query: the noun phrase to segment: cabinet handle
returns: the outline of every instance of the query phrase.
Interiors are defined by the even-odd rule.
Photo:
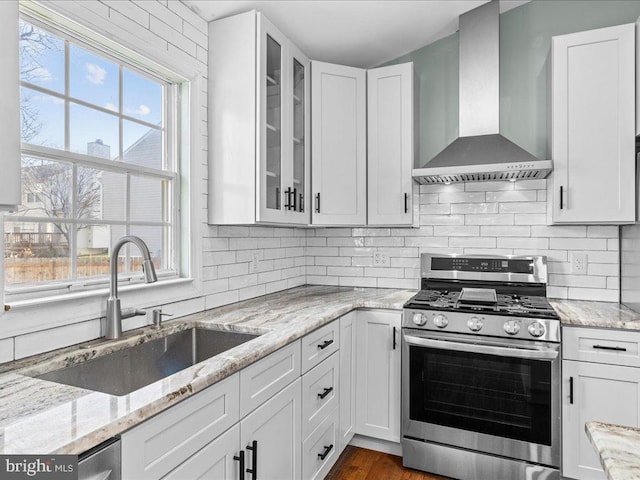
[[[300,212],[304,212],[304,197],[302,193],[300,193],[299,196],[299,204]]]
[[[333,444],[332,444],[328,446],[324,446],[324,450],[323,453],[318,454],[318,456],[320,460],[324,460],[328,455],[330,453],[334,446]]]
[[[257,480],[257,463],[258,447],[258,443],[255,439],[251,445],[247,445],[246,449],[252,452],[252,468],[250,469],[246,468],[246,472],[251,474],[251,480]]]
[[[626,352],[628,348],[615,346],[594,345],[593,344],[592,348],[597,349],[606,350],[617,351]]]
[[[393,330],[393,350],[395,350],[397,346],[397,329],[394,325]]]
[[[318,344],[317,347],[322,350],[326,348],[333,343],[334,343],[334,340],[325,340],[322,344]]]
[[[574,382],[573,377],[569,377],[569,398],[570,404],[574,404]]]
[[[409,197],[408,193],[404,193],[404,213],[408,213],[408,197]]]
[[[563,200],[563,186],[560,186],[560,209],[561,211],[564,207]]]
[[[287,210],[291,210],[291,189],[289,186],[285,191],[285,193],[287,197],[287,202],[284,207]]]
[[[238,455],[233,457],[233,460],[239,462],[239,475],[238,480],[244,480],[245,466],[245,454],[244,450],[241,450]]]
[[[323,399],[330,393],[334,390],[333,387],[327,387],[329,388],[324,388],[324,389],[323,393],[316,394],[318,395],[318,398]]]
[[[316,206],[315,207],[316,213],[320,213],[320,193],[317,193],[315,198],[316,202]]]
[[[293,199],[292,209],[295,211],[297,211],[297,188],[294,188],[292,193]]]
[[[280,189],[281,188],[277,187],[275,188],[276,198],[276,209],[278,209],[279,210],[281,206]]]

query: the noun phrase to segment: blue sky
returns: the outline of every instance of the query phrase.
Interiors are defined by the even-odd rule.
[[[69,52],[69,96],[118,112],[119,98],[118,65],[70,43]],[[64,40],[37,29],[38,33],[44,34],[45,46],[39,44],[35,47],[27,44],[27,54],[22,57],[23,80],[64,95],[65,76],[64,67]],[[117,157],[119,141],[117,117],[86,107],[70,103],[70,149],[75,152],[87,153],[87,143],[100,139],[111,148],[111,158]],[[128,69],[123,69],[123,114],[157,125],[162,119],[162,86]],[[30,142],[58,148],[64,148],[64,101],[60,98],[22,87],[22,100],[28,102],[36,113],[38,121],[42,126],[38,134]],[[133,122],[125,121],[123,127],[123,146],[125,150],[148,131],[147,127]]]

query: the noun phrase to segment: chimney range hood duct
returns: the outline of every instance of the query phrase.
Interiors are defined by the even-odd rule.
[[[422,168],[413,170],[413,178],[422,184],[529,179],[543,179],[552,171],[552,160],[540,160],[506,138],[499,134],[499,1],[493,0],[459,17],[459,127],[460,137],[448,146]]]

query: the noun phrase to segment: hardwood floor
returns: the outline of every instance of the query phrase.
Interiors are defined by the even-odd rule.
[[[414,470],[402,467],[402,458],[389,454],[351,446],[347,446],[346,448],[325,478],[325,480],[445,480],[444,478],[435,476]]]

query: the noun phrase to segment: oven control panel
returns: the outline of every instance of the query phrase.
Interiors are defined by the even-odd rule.
[[[439,311],[405,308],[403,312],[403,327],[423,330],[440,331],[473,335],[514,338],[539,341],[560,342],[560,322],[556,319],[541,319],[513,317],[503,315],[479,314],[471,315],[465,312],[448,312],[444,313]]]

